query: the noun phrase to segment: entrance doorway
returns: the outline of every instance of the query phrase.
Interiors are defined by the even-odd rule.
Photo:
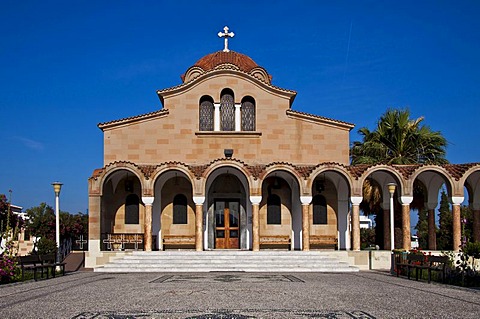
[[[240,204],[239,200],[215,200],[215,249],[239,249],[240,221],[239,217],[240,215]]]

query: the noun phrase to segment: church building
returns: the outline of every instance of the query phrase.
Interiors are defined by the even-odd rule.
[[[395,198],[401,202],[401,224],[394,227],[400,230],[399,247],[410,247],[410,204],[413,199],[413,182],[417,179],[427,185],[431,194],[428,203],[432,210],[436,208],[439,188],[446,183],[454,208],[454,244],[460,241],[460,205],[464,199],[464,184],[472,192],[470,197],[475,211],[477,229],[475,236],[479,241],[480,187],[480,166],[476,164],[434,166],[422,165],[397,166],[393,165],[349,166],[349,134],[355,125],[340,120],[297,111],[293,108],[296,91],[275,86],[270,73],[248,56],[229,49],[228,41],[233,35],[226,26],[218,35],[224,39],[224,49],[201,57],[181,75],[181,84],[156,91],[162,105],[157,111],[98,124],[104,135],[104,166],[95,170],[89,180],[89,248],[86,261],[87,268],[103,265],[115,251],[188,249],[199,251],[228,249],[257,251],[271,249],[294,250],[360,250],[360,214],[359,205],[362,200],[362,185],[367,178],[374,178],[385,190],[385,249],[390,250],[389,184],[396,183]]]

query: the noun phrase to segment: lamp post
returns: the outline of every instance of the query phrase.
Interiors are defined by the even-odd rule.
[[[55,233],[56,235],[56,242],[57,252],[56,256],[57,262],[60,262],[60,234],[59,207],[59,197],[61,188],[63,184],[59,182],[53,182],[52,185],[54,189],[55,195],[55,205],[56,225]]]
[[[393,251],[395,247],[394,246],[394,200],[393,198],[395,191],[397,185],[394,183],[389,183],[388,185],[387,183],[389,193],[390,195],[390,246],[392,251]]]

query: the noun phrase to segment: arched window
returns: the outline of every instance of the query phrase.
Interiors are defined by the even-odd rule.
[[[214,129],[214,106],[213,99],[209,96],[204,96],[200,99],[199,114],[199,130],[202,131],[213,131]]]
[[[268,196],[267,201],[267,224],[272,225],[281,225],[281,200],[279,196],[274,194],[272,194]]]
[[[173,224],[187,224],[187,200],[186,196],[182,194],[179,194],[174,197],[173,204]]]
[[[255,131],[255,101],[252,97],[248,96],[242,99],[241,108],[241,130],[244,131]]]
[[[326,224],[327,224],[327,205],[325,197],[321,195],[315,195],[312,200],[313,204],[313,224],[317,225]]]
[[[125,206],[125,224],[139,224],[139,197],[135,194],[130,194],[126,197]]]
[[[220,113],[221,131],[235,131],[235,112],[234,95],[232,90],[228,89],[224,89],[221,93],[220,106]]]

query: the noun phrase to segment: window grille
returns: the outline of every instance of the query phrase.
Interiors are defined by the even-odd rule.
[[[214,129],[214,105],[212,101],[208,100],[205,100],[200,103],[199,114],[199,130],[202,131],[213,131]]]
[[[221,97],[220,105],[220,109],[221,131],[235,131],[235,110],[234,99],[233,94],[228,93],[224,93]]]
[[[253,100],[248,99],[242,102],[241,111],[241,127],[242,131],[255,131],[255,105]]]

